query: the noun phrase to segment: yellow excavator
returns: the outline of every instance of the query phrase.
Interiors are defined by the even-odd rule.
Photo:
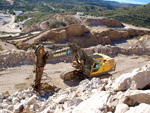
[[[40,45],[36,48],[35,53],[34,67],[35,77],[34,83],[32,85],[35,91],[40,91],[41,85],[41,81],[44,69],[45,64],[46,66],[46,61],[51,59],[63,57],[67,56],[71,56],[73,57],[73,61],[72,65],[74,68],[74,70],[69,70],[61,73],[60,78],[64,80],[65,81],[71,80],[77,76],[82,76],[91,77],[100,76],[111,71],[114,71],[116,66],[114,59],[106,55],[102,54],[95,53],[95,54],[88,56],[83,49],[78,46],[77,44],[73,43],[70,43],[66,44],[59,44],[45,45]],[[47,48],[48,50],[45,49]]]

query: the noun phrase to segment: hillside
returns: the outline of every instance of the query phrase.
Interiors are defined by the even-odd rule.
[[[137,4],[127,4],[116,2],[111,1],[97,0],[64,0],[66,1],[62,0],[24,0],[26,1],[20,0],[12,0],[14,1],[13,3],[9,3],[9,2],[5,0],[1,0],[0,3],[0,10],[8,8],[7,9],[27,10],[34,10],[39,8],[43,8],[48,10],[53,9],[52,7],[54,7],[57,9],[60,9],[61,7],[55,7],[55,4],[57,6],[56,4],[62,5],[60,6],[66,5],[67,7],[65,8],[70,7],[67,5],[80,5],[81,7],[85,5],[89,5],[96,6],[104,7],[108,9],[111,9],[121,7],[136,6],[140,6]]]
[[[105,16],[110,18],[114,18],[123,22],[126,23],[132,24],[136,26],[140,26],[150,28],[150,4],[145,5],[136,7],[128,7],[128,8],[126,7],[117,9],[104,11],[104,12],[100,15],[105,14]]]

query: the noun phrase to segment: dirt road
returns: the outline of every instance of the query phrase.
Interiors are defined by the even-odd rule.
[[[29,43],[30,44],[34,43],[34,41],[42,37],[48,33],[49,32],[51,31],[49,30],[47,31],[46,31],[37,36],[35,36],[35,37],[30,39],[25,42],[25,43]]]
[[[142,27],[137,27],[129,24],[123,23],[124,27],[125,25],[124,29],[132,29],[143,30],[150,31],[150,29]]]
[[[33,70],[33,66],[29,65],[24,65],[20,67],[11,68],[5,69],[7,70],[0,71],[0,95],[2,92],[9,91],[11,95],[12,94],[19,90],[22,90],[30,87],[30,85],[33,79],[33,75],[32,70]],[[110,73],[113,77],[117,77],[124,73],[127,73],[132,71],[133,69],[138,68],[147,64],[148,64],[148,59],[143,57],[137,56],[132,55],[134,56],[117,55],[119,56],[115,57],[115,61],[117,62],[116,71]],[[59,87],[63,89],[69,87],[77,85],[81,81],[69,82],[65,82],[64,84],[63,80],[61,80],[59,76],[62,70],[63,71],[64,71],[71,67],[71,63],[67,63],[61,62],[60,63],[52,64],[47,64],[44,71],[51,79],[51,81],[48,77],[49,83],[49,84],[58,86]]]

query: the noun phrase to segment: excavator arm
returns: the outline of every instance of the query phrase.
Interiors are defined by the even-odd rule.
[[[73,56],[76,62],[76,63],[80,65],[80,67],[85,66],[81,64],[87,61],[86,60],[87,56],[83,49],[82,49],[78,46],[75,44],[70,43],[68,44],[61,44],[45,45],[46,46],[40,45],[38,46],[35,51],[34,67],[34,71],[32,72],[35,72],[35,78],[34,82],[32,86],[34,89],[34,90],[38,91],[40,88],[41,81],[45,65],[46,65],[46,61],[49,60],[56,58],[58,58],[68,56]],[[46,51],[45,46],[49,48],[51,50]],[[58,50],[55,50],[56,49]],[[81,62],[82,60],[82,63]]]

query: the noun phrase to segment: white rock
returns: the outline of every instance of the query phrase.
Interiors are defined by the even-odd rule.
[[[0,109],[0,113],[14,113],[10,111],[5,109],[2,109],[1,111]]]
[[[13,111],[14,108],[13,105],[9,105],[7,108],[8,110]]]
[[[142,103],[142,104],[139,105],[135,107],[130,107],[130,109],[124,113],[150,113],[150,105]]]
[[[64,103],[66,100],[66,96],[62,95],[58,97],[55,101],[57,103]]]
[[[125,94],[126,96],[134,100],[135,101],[137,101],[139,103],[143,103],[150,104],[150,90],[128,90]]]
[[[31,105],[36,103],[36,98],[38,97],[35,96],[30,97],[27,101],[26,100],[27,105]]]
[[[32,113],[30,112],[35,112],[33,109],[33,105],[30,105],[29,112]]]
[[[33,103],[33,111],[37,111],[39,109],[39,105],[35,103],[34,105]]]
[[[3,105],[2,103],[3,109],[7,109],[8,105],[7,103],[3,103]]]
[[[65,113],[72,113],[72,109],[66,109],[62,112]]]
[[[128,105],[122,103],[117,105],[114,113],[124,113],[129,109]]]
[[[15,95],[18,95],[19,92],[17,91],[16,90]]]
[[[3,99],[3,97],[4,96],[0,95],[0,99]]]
[[[126,96],[125,93],[120,91],[121,92],[113,92],[108,101],[108,109],[110,109],[110,111],[113,111],[118,104],[122,104],[123,103],[129,104],[127,103],[126,103],[126,101],[127,100],[127,101],[128,102],[129,100],[128,101]]]
[[[92,80],[86,85],[85,86],[83,90],[84,91],[85,90],[89,90],[96,89],[100,87],[102,87],[100,86],[104,83],[98,78],[92,78]]]
[[[100,91],[102,92],[98,92],[92,96],[92,97],[82,102],[76,107],[74,108],[72,113],[106,113],[107,111],[107,102],[111,94],[110,92],[106,91]]]
[[[57,106],[55,111],[53,112],[56,113],[63,113],[63,108],[61,106]]]
[[[42,111],[45,109],[49,101],[41,103],[40,104],[39,109],[40,107]]]
[[[12,97],[10,95],[7,99],[8,101],[12,101]]]
[[[16,113],[24,111],[24,105],[21,103],[19,103],[15,105],[14,108],[14,112]]]
[[[73,99],[75,100],[67,101],[64,103],[64,108],[66,109],[71,107],[72,108],[73,108],[79,105],[83,100],[81,99]]]
[[[143,88],[150,83],[150,65],[146,66],[144,66],[144,67],[133,70],[131,73],[127,73],[120,76],[116,79],[112,86],[114,90],[115,91],[126,90],[130,88],[131,89],[141,89]]]
[[[102,81],[102,82],[107,84],[109,81],[109,79],[105,78],[100,80]]]
[[[44,109],[41,113],[51,113],[50,107],[46,107],[48,108]],[[52,113],[53,113],[53,112],[52,111]]]
[[[8,98],[10,95],[8,91],[7,91],[4,93],[1,94],[6,98]]]
[[[1,102],[0,105],[0,109],[4,108],[3,107]]]
[[[95,93],[97,92],[97,89],[91,89],[93,90],[90,92]]]
[[[3,99],[0,99],[0,103],[4,102],[3,101]]]
[[[55,102],[51,102],[53,103],[50,103],[49,107],[51,108],[49,109],[56,109],[57,104]]]
[[[25,99],[27,95],[27,94],[20,93],[19,95],[18,93],[18,98],[21,99]]]
[[[12,99],[13,105],[16,105],[14,104],[19,103],[19,99],[15,97],[13,98]]]

